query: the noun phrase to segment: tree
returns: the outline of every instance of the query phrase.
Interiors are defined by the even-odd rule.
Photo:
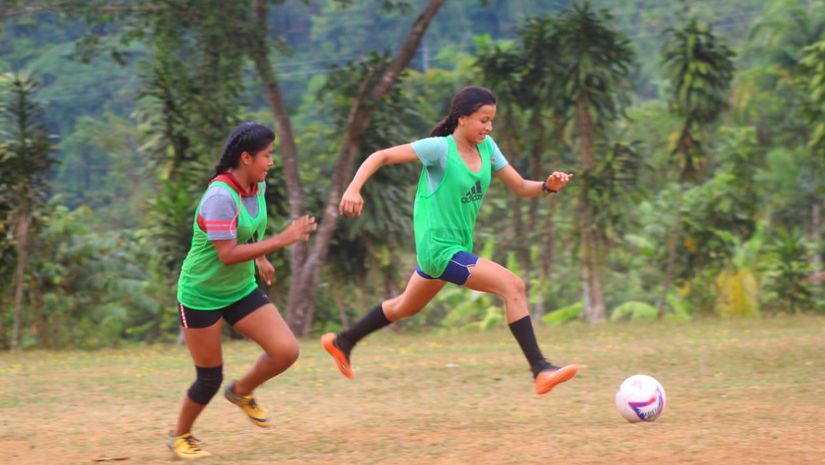
[[[657,305],[657,311],[660,318],[664,315],[664,310],[676,263],[681,224],[681,213],[683,197],[683,184],[695,179],[701,160],[702,149],[698,133],[704,127],[713,123],[726,108],[728,93],[734,70],[732,59],[734,53],[714,35],[710,27],[700,23],[696,18],[692,18],[678,30],[667,30],[668,39],[662,47],[664,74],[670,81],[670,110],[682,119],[681,129],[672,152],[679,170],[678,187],[673,207],[674,217],[667,244],[668,254],[661,295]]]
[[[410,163],[384,168],[375,174],[364,188],[363,195],[369,199],[362,214],[357,218],[344,222],[336,228],[328,258],[329,268],[325,276],[330,282],[330,289],[339,311],[338,315],[344,328],[348,325],[347,307],[366,308],[365,296],[375,292],[387,298],[397,295],[402,272],[401,257],[402,245],[412,240],[412,204],[408,201],[416,174],[416,167]],[[362,150],[357,162],[363,162],[371,152],[406,140],[412,140],[430,125],[415,110],[417,97],[403,88],[409,73],[405,71],[374,113],[372,120],[363,137]],[[349,109],[365,76],[376,66],[385,67],[389,65],[389,56],[373,54],[366,60],[334,68],[318,93],[318,103],[324,114],[331,114],[332,118],[322,139],[330,140],[345,129]],[[343,289],[354,290],[355,299],[347,299]],[[373,286],[366,285],[370,276],[378,278]],[[326,169],[321,178],[329,177]]]
[[[803,49],[803,54],[800,65],[801,78],[803,93],[808,96],[805,106],[805,113],[811,124],[811,130],[808,146],[810,154],[808,165],[813,176],[821,176],[825,168],[825,32],[822,38],[817,42]],[[815,183],[816,187],[813,193],[811,203],[811,235],[815,250],[813,261],[815,265],[814,271],[819,271],[825,259],[822,241],[823,218],[823,204],[825,197],[825,187],[821,181]]]
[[[347,122],[335,167],[331,188],[328,193],[318,231],[312,243],[294,245],[290,250],[290,268],[292,275],[287,301],[287,323],[296,335],[304,336],[308,333],[313,317],[315,295],[319,282],[321,267],[325,263],[338,218],[338,203],[352,171],[356,155],[359,151],[364,133],[378,104],[392,88],[400,74],[409,64],[431,22],[446,0],[430,0],[413,24],[404,42],[389,65],[384,69],[373,68],[362,81],[348,113]],[[268,29],[266,20],[269,6],[267,0],[254,0],[255,28],[247,28],[251,33],[249,52],[265,90],[275,119],[281,144],[280,150],[286,180],[290,214],[294,219],[304,214],[305,193],[301,185],[296,144],[282,92],[271,61],[267,44]]]
[[[7,87],[7,93],[0,104],[0,142],[0,170],[3,174],[0,184],[0,198],[10,206],[8,213],[14,242],[17,261],[13,280],[14,296],[13,325],[11,331],[10,349],[15,352],[19,346],[20,326],[23,315],[24,293],[26,283],[34,214],[43,204],[48,193],[46,175],[54,160],[51,155],[53,148],[40,105],[34,99],[39,85],[30,77],[12,74],[3,76],[0,83]]]
[[[561,82],[566,100],[572,104],[572,114],[578,146],[580,167],[585,175],[596,169],[598,160],[593,143],[608,123],[619,118],[628,102],[629,76],[636,57],[628,39],[608,26],[612,16],[606,11],[595,12],[589,2],[575,4],[560,15],[556,40],[561,51]],[[604,321],[605,309],[602,284],[599,274],[602,255],[596,229],[596,222],[592,215],[590,189],[586,182],[580,182],[577,209],[577,216],[579,235],[579,256],[585,309],[584,318],[593,323]]]

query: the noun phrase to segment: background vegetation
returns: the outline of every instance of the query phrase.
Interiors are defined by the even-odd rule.
[[[355,221],[324,214],[361,160],[378,148],[419,139],[445,113],[451,96],[465,84],[489,85],[501,99],[494,137],[523,176],[539,179],[553,169],[576,172],[575,181],[560,195],[529,201],[516,199],[495,182],[478,221],[477,251],[508,266],[528,281],[533,316],[549,326],[575,320],[764,316],[825,311],[822,271],[825,182],[825,3],[816,0],[658,1],[342,1],[196,1],[134,2],[6,0],[0,12],[0,347],[106,347],[129,341],[173,340],[177,335],[174,295],[178,270],[191,238],[192,214],[225,137],[237,121],[254,118],[277,127],[280,159],[269,180],[270,230],[275,233],[293,216],[305,211],[323,219],[324,229],[311,244],[272,254],[279,278],[268,292],[299,336],[345,326],[377,301],[400,291],[414,265],[411,212],[418,166],[382,170],[366,187],[366,214]],[[449,287],[418,318],[400,323],[399,329],[446,327],[478,332],[503,324],[503,308],[496,298]]]

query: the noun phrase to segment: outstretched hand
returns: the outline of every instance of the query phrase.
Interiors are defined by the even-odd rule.
[[[360,215],[363,209],[364,201],[360,193],[360,192],[347,189],[342,196],[342,198],[339,204],[339,214],[351,217],[356,217]]]
[[[573,176],[573,173],[568,173],[560,172],[556,171],[549,175],[545,183],[545,184],[550,191],[557,192],[568,183]]]

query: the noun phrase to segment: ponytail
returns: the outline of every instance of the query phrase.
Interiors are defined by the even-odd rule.
[[[445,117],[439,122],[436,125],[431,132],[431,137],[443,137],[452,134],[456,127],[458,123],[458,119],[451,114]]]
[[[491,91],[483,87],[477,86],[469,86],[462,89],[452,98],[450,108],[449,114],[436,124],[431,133],[431,137],[443,137],[452,134],[458,125],[459,118],[463,116],[468,116],[474,113],[480,108],[485,105],[496,105],[496,97]]]

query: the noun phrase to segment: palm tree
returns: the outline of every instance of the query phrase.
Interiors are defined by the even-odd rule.
[[[822,2],[803,0],[779,0],[771,3],[754,23],[751,29],[749,38],[750,46],[761,58],[786,70],[794,68],[801,60],[803,48],[820,39],[825,32],[825,6]]]
[[[585,310],[584,317],[591,323],[603,321],[605,317],[605,309],[601,279],[599,273],[601,262],[600,246],[592,211],[587,175],[597,168],[597,158],[594,148],[594,141],[607,124],[623,115],[623,108],[628,103],[629,75],[636,58],[628,38],[608,27],[611,16],[606,10],[596,12],[587,2],[574,4],[572,8],[561,13],[557,26],[556,38],[560,51],[561,76],[560,83],[563,87],[565,100],[571,104],[572,116],[579,149],[579,158],[585,181],[579,183],[578,214],[578,225],[580,237],[579,253]]]
[[[811,133],[809,140],[811,173],[822,173],[825,167],[825,32],[822,38],[817,42],[803,49],[803,53],[799,68],[801,75],[801,85],[805,94],[808,98],[805,107],[805,111],[810,121]],[[823,199],[825,199],[825,188],[820,181],[812,199],[811,212],[811,235],[816,251],[814,258],[815,271],[819,271],[825,261],[822,249],[822,223]]]
[[[678,188],[674,204],[674,220],[668,240],[668,255],[662,291],[657,307],[659,317],[663,316],[667,294],[672,281],[677,255],[681,224],[681,213],[683,194],[683,185],[696,177],[698,168],[701,163],[701,146],[698,133],[702,128],[714,122],[727,106],[728,93],[734,70],[733,59],[734,54],[725,44],[715,36],[710,27],[699,22],[696,18],[692,18],[679,29],[666,31],[668,38],[662,49],[665,76],[670,80],[670,107],[672,112],[683,119],[681,130],[673,153],[679,168]]]
[[[0,121],[2,148],[0,155],[0,170],[3,174],[0,184],[0,200],[10,206],[9,213],[17,259],[14,275],[14,310],[10,344],[11,351],[15,351],[18,346],[27,266],[31,244],[30,240],[33,215],[46,199],[48,187],[45,177],[54,160],[51,156],[52,144],[44,120],[43,110],[33,97],[39,85],[29,77],[13,74],[0,77],[0,83],[8,87],[8,95],[0,105]]]

